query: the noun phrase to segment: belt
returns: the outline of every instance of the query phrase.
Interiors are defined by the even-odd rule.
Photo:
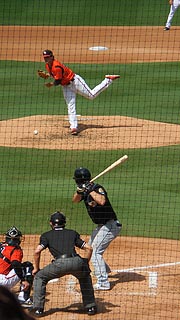
[[[66,85],[68,85],[76,79],[72,78]]]
[[[115,219],[110,219],[112,220],[108,220],[103,224],[98,224],[98,226],[102,226],[107,224],[105,223],[108,223],[110,221],[115,221],[116,222],[116,226],[121,227],[122,227],[122,225],[119,221]]]
[[[77,256],[77,254],[63,254],[58,256],[57,255],[56,259],[60,259],[71,258]]]

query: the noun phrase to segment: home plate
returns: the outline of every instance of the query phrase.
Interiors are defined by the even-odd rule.
[[[107,47],[99,46],[93,46],[95,47],[90,47],[89,50],[96,51],[104,51],[109,49]]]

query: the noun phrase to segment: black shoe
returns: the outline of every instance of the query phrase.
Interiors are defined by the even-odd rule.
[[[97,307],[95,306],[93,307],[91,307],[86,309],[86,313],[89,315],[95,315],[97,312]]]
[[[30,308],[29,311],[30,313],[37,317],[42,317],[44,314],[44,312],[42,308]]]
[[[164,31],[169,31],[171,29],[167,27],[166,28],[165,26]]]

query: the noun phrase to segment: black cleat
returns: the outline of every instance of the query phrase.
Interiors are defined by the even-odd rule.
[[[91,307],[86,309],[86,313],[89,315],[95,315],[97,312],[97,307],[95,306],[93,307]]]
[[[37,317],[41,317],[44,316],[44,312],[42,308],[32,308],[28,310],[30,311],[29,312],[33,315]]]

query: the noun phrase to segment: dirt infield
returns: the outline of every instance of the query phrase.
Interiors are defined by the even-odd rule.
[[[178,250],[178,241],[159,239],[153,239],[134,237],[118,237],[109,247],[104,256],[112,271],[109,277],[111,285],[111,290],[103,292],[96,291],[95,294],[98,307],[98,314],[92,318],[107,320],[111,319],[116,320],[122,319],[125,320],[137,320],[172,319],[177,320],[179,312],[180,276],[179,268],[180,260],[180,254]],[[64,319],[89,319],[89,316],[83,313],[82,302],[79,286],[75,278],[71,276],[66,276],[57,282],[47,285],[46,308],[45,319],[49,320]],[[33,259],[32,253],[38,242],[38,236],[26,236],[23,245],[25,255],[23,259]],[[46,250],[42,255],[42,262],[41,267],[51,261],[52,258]],[[93,275],[93,283],[95,279]]]
[[[42,62],[41,51],[47,48],[53,50],[58,58],[67,63],[120,63],[177,61],[180,57],[179,45],[180,41],[180,28],[174,28],[169,32],[163,32],[163,27],[40,27],[0,26],[0,33],[2,46],[0,60],[36,61]],[[110,245],[104,256],[112,269],[110,276],[111,290],[106,292],[96,292],[96,297],[99,313],[92,319],[135,320],[149,320],[180,319],[180,314],[179,296],[180,292],[180,273],[179,269],[180,261],[180,254],[178,250],[178,242],[169,240],[141,238],[119,237]],[[101,149],[106,150],[115,149],[148,148],[180,144],[180,126],[120,116],[108,117],[83,116],[79,117],[79,123],[80,133],[78,137],[70,137],[69,132],[69,126],[67,116],[52,116],[42,115],[15,119],[1,122],[0,146],[21,147],[45,149],[68,149],[72,150]],[[64,319],[90,319],[83,313],[79,288],[73,277],[66,277],[53,284],[48,284],[47,289],[46,314],[45,319],[49,320]],[[25,259],[33,259],[32,252],[39,240],[34,236],[27,236],[23,245],[25,252]],[[88,50],[93,46],[106,46],[109,50],[97,52]],[[50,254],[43,254],[42,259],[42,266],[51,260]],[[33,133],[34,129],[38,129],[39,133],[36,137]],[[102,139],[105,135],[106,139]]]

